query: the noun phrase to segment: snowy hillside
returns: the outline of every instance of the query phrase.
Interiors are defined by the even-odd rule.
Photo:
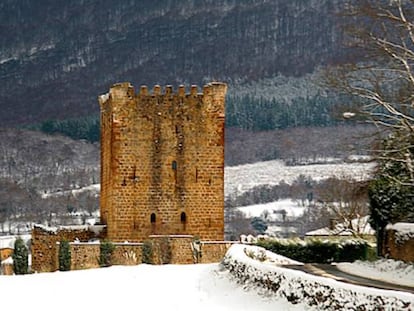
[[[372,163],[359,163],[325,164],[286,166],[282,160],[274,160],[270,161],[258,162],[252,164],[248,164],[236,166],[225,166],[225,196],[238,195],[256,186],[265,185],[276,185],[283,181],[289,184],[302,175],[311,178],[316,181],[326,179],[330,177],[344,177],[353,178],[357,180],[364,180],[368,178],[375,165]],[[95,184],[79,189],[70,191],[72,194],[76,195],[85,191],[93,193],[95,196],[99,191],[99,184]],[[67,195],[69,191],[59,191],[54,193],[47,193],[42,195],[43,198],[53,196]]]
[[[326,179],[330,177],[336,177],[340,178],[345,177],[352,178],[358,180],[364,180],[368,178],[375,165],[374,163],[353,163],[331,164],[306,165],[294,166],[288,166],[284,165],[283,161],[277,160],[268,161],[229,167],[225,167],[225,195],[238,195],[256,186],[265,185],[276,185],[283,181],[287,183],[291,183],[301,175],[308,177],[308,176],[315,180],[319,180]]]

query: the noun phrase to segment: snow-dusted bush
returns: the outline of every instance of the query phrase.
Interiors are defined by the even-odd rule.
[[[240,244],[231,247],[222,261],[222,266],[230,272],[236,282],[243,285],[246,289],[261,289],[262,293],[273,296],[275,295],[288,301],[293,304],[297,304],[301,303],[313,307],[317,310],[411,310],[414,306],[414,295],[361,287],[348,284],[322,277],[310,275],[300,271],[292,270],[251,258],[245,254],[253,252],[252,247]]]

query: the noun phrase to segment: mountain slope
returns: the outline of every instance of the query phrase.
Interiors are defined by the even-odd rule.
[[[0,94],[2,109],[0,120],[5,127],[53,118],[64,118],[98,112],[97,95],[107,91],[110,84],[121,81],[130,81],[137,86],[141,85],[192,83],[201,84],[208,80],[221,80],[235,84],[277,75],[301,75],[341,57],[339,46],[340,36],[336,26],[337,14],[344,1],[336,0],[305,1],[299,0],[256,0],[238,1],[230,0],[208,1],[191,0],[175,1],[109,1],[87,0],[73,2],[61,0],[24,1],[4,0],[0,2]]]

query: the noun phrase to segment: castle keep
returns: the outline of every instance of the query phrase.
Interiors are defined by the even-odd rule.
[[[224,107],[226,85],[222,83],[210,83],[205,86],[202,93],[198,93],[196,86],[191,87],[190,93],[186,94],[182,85],[175,94],[171,86],[167,86],[164,93],[159,86],[155,86],[151,94],[144,85],[137,94],[129,83],[121,83],[112,86],[109,93],[99,97],[101,115],[101,222],[107,226],[108,239],[115,241],[130,241],[141,242],[151,235],[168,235],[175,234],[196,235],[205,240],[223,240],[224,234]]]
[[[115,243],[116,247],[114,262],[118,264],[131,264],[125,258],[135,258],[133,264],[140,263],[143,256],[142,243],[151,241],[153,250],[152,263],[183,263],[212,262],[220,260],[230,244],[224,241],[224,130],[225,113],[224,105],[227,86],[223,83],[213,82],[204,86],[201,93],[195,85],[187,91],[181,85],[175,93],[170,85],[163,90],[157,85],[150,91],[143,85],[137,93],[130,83],[120,83],[113,85],[108,93],[99,97],[101,116],[101,181],[100,210],[101,224],[97,226],[85,226],[54,229],[36,225],[32,234],[33,271],[53,271],[57,269],[59,242],[64,239],[77,242],[71,243],[72,261],[70,266],[74,269],[99,266],[95,255],[100,253],[96,243],[90,240],[105,239]]]

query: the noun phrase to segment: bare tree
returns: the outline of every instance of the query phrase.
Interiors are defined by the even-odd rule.
[[[320,187],[317,194],[318,200],[326,209],[334,219],[344,224],[357,236],[362,235],[367,221],[362,221],[362,217],[367,215],[369,211],[368,206],[368,201],[367,182],[359,182],[346,178],[336,179],[338,178],[332,178],[325,181],[323,188]]]
[[[414,0],[394,0],[386,1],[364,0],[354,2],[348,6],[347,13],[348,24],[346,28],[347,34],[347,45],[350,50],[350,63],[328,70],[327,78],[328,84],[356,98],[362,108],[360,113],[368,117],[370,121],[374,123],[382,133],[392,133],[393,146],[383,146],[375,151],[378,160],[385,161],[391,161],[401,163],[409,174],[409,178],[402,179],[397,176],[388,176],[408,186],[414,186],[414,142],[413,138],[414,126]],[[352,117],[355,112],[350,112],[343,117]]]

